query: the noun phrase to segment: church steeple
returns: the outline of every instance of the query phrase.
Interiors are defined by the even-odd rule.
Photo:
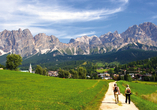
[[[32,67],[30,63],[29,72],[32,73]]]

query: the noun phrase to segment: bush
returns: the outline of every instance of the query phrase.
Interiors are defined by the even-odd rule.
[[[79,79],[86,79],[86,76],[87,72],[85,68],[81,67],[78,68]]]
[[[9,54],[8,56],[7,54],[6,68],[12,70],[18,70],[17,67],[23,63],[21,63],[22,61],[22,57],[20,55],[16,54]]]
[[[38,64],[35,70],[36,75],[37,74],[44,75],[48,75],[47,70],[46,68],[43,68],[39,65]]]
[[[43,75],[43,70],[41,66],[39,65],[37,65],[35,72],[37,74]]]
[[[60,78],[69,78],[70,74],[69,71],[61,70],[63,69],[59,68],[58,75]]]

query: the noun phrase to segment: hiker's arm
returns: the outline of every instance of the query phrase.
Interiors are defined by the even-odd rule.
[[[120,90],[118,86],[118,91],[120,94]]]
[[[119,87],[118,86],[119,96],[121,94],[120,91]]]

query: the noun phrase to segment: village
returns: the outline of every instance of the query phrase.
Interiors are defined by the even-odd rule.
[[[124,80],[124,77],[127,73],[131,78],[131,80],[140,80],[142,81],[147,80],[147,81],[151,80],[152,74],[150,73],[140,74],[143,72],[141,71],[132,71],[120,70],[122,71],[117,74],[113,73],[109,73],[108,71],[100,72],[102,73],[98,72],[97,71],[97,75],[99,79],[104,79],[109,80],[111,79],[118,80],[122,79],[120,80]],[[54,77],[58,77],[58,71],[48,71],[48,76]],[[35,71],[32,71],[32,68],[31,63],[28,70],[21,70],[21,72],[24,72],[35,73]],[[88,75],[86,77],[89,79],[92,77]],[[98,68],[100,70],[104,68]],[[1,71],[3,68],[0,68]],[[68,78],[71,78],[71,74],[70,77]]]

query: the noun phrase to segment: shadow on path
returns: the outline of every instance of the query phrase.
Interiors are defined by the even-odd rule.
[[[102,101],[102,103],[111,104],[115,104],[115,102],[106,102]],[[128,104],[126,103],[121,103],[120,101],[120,104]]]
[[[111,104],[115,104],[115,102],[101,102],[104,103]]]

